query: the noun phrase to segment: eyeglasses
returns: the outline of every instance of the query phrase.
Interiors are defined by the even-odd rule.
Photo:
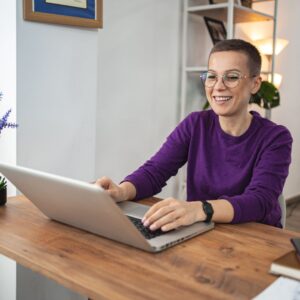
[[[241,80],[242,79],[255,77],[256,75],[249,76],[243,75],[238,72],[234,71],[230,71],[226,72],[222,75],[218,75],[212,71],[208,71],[201,74],[200,77],[206,87],[210,88],[214,87],[220,76],[222,79],[222,81],[224,85],[228,88],[234,88],[238,86]]]

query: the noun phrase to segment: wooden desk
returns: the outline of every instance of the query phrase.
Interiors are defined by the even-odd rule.
[[[217,225],[214,230],[157,254],[151,254],[49,220],[24,197],[9,198],[7,205],[0,208],[0,252],[20,264],[47,277],[52,279],[66,287],[94,299],[173,299],[249,299],[256,295],[274,281],[278,277],[268,274],[270,263],[276,258],[292,249],[289,239],[300,234],[263,225],[251,223],[236,225]]]

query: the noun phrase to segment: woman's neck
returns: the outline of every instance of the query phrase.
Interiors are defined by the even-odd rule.
[[[237,116],[232,116],[228,117],[224,116],[219,116],[219,120],[221,128],[224,132],[232,136],[236,136],[236,137],[240,136],[245,133],[250,126],[253,116],[247,111],[245,114]]]

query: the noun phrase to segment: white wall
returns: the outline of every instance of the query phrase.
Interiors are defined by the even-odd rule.
[[[3,99],[0,103],[0,115],[3,116],[9,108],[12,108],[12,112],[8,121],[14,122],[16,119],[16,5],[15,1],[0,1],[0,38],[1,42],[0,53],[0,91],[2,91],[4,95]],[[15,300],[16,294],[15,288],[16,286],[16,263],[13,261],[5,257],[0,255],[0,300]],[[16,130],[10,129],[4,129],[1,134],[0,141],[0,149],[1,161],[9,163],[15,163],[16,159]],[[9,184],[8,187],[8,195],[15,195],[15,189]]]
[[[300,49],[299,28],[300,6],[300,1],[296,0],[290,0],[288,1],[279,1],[278,20],[278,32],[277,36],[289,40],[288,46],[277,56],[276,63],[276,72],[282,74],[283,78],[282,84],[280,88],[281,98],[281,105],[272,111],[272,120],[285,125],[290,130],[294,140],[292,155],[292,163],[290,169],[290,174],[287,180],[284,193],[286,198],[295,196],[300,194],[300,173],[299,169],[300,163],[300,119],[299,115],[300,111],[299,90],[299,76],[300,64],[299,57]]]
[[[137,0],[125,1],[111,0],[105,2],[104,13],[104,28],[99,33],[99,75],[98,79],[99,91],[99,97],[97,111],[96,176],[107,175],[118,181],[138,167],[156,151],[176,124],[176,115],[179,96],[179,62],[181,9],[179,0]],[[172,184],[170,184],[165,194],[172,194]]]
[[[22,6],[20,0],[18,6],[17,39],[17,67],[18,91],[17,109],[19,126],[17,140],[18,144],[17,153],[17,160],[18,164],[84,180],[94,179],[96,114],[95,110],[97,98],[98,50],[97,42],[98,36],[97,30],[83,29],[72,27],[51,25],[40,23],[24,21],[22,17]]]

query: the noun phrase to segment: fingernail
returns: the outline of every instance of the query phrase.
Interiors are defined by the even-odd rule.
[[[151,231],[152,230],[155,230],[156,229],[156,225],[154,224],[150,226]]]
[[[148,220],[144,222],[143,224],[146,228],[149,224],[149,221]]]
[[[144,216],[141,221],[143,222],[141,223],[144,223],[146,219]]]

